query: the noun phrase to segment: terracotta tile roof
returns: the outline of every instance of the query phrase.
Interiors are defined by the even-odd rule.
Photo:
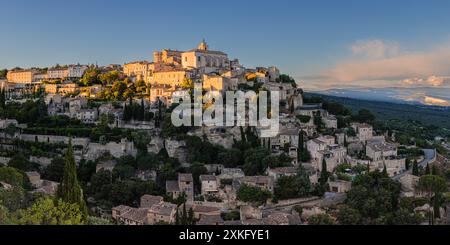
[[[216,181],[216,176],[212,175],[200,175],[200,181]]]
[[[224,222],[220,215],[202,215],[197,223],[197,225],[210,225],[223,224]]]
[[[149,212],[154,213],[161,215],[170,216],[175,209],[176,211],[177,206],[175,204],[164,202],[157,204],[152,206],[149,210]]]
[[[180,190],[179,191],[179,186],[177,181],[166,181],[166,192],[179,192]]]
[[[178,177],[179,181],[186,182],[191,182],[193,181],[193,177],[192,174],[185,174],[179,173]]]
[[[163,201],[163,197],[159,196],[147,195],[145,195],[141,197],[140,207],[143,208],[151,208],[153,205],[161,203]]]

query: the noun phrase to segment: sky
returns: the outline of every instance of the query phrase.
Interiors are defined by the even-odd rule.
[[[397,86],[413,86],[450,87],[450,1],[382,0],[373,1],[365,0],[317,0],[313,1],[283,0],[272,1],[233,0],[223,1],[201,0],[179,0],[159,1],[137,0],[80,0],[74,1],[52,0],[1,0],[0,21],[0,69],[18,67],[40,67],[76,63],[120,64],[137,60],[152,60],[152,51],[168,48],[180,50],[195,48],[204,37],[211,49],[224,51],[247,67],[276,65],[284,73],[291,75],[307,87],[318,89],[333,87],[364,86],[382,87]]]

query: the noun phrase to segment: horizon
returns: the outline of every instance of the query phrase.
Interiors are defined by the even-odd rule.
[[[192,3],[180,2],[176,5],[165,3],[150,3],[138,0],[126,2],[98,0],[94,2],[79,1],[68,10],[54,0],[35,1],[21,0],[17,1],[5,1],[2,6],[9,10],[0,17],[0,25],[6,38],[0,40],[0,69],[39,67],[49,67],[59,64],[120,64],[141,60],[152,60],[152,51],[164,49],[187,50],[195,47],[204,37],[212,49],[227,52],[230,58],[236,58],[247,67],[266,66],[275,66],[301,83],[303,87],[312,90],[325,90],[331,88],[346,88],[355,86],[385,88],[390,87],[435,87],[450,88],[450,32],[447,27],[450,23],[450,16],[444,11],[450,7],[450,2],[436,1],[431,4],[420,1],[409,1],[407,5],[390,1],[379,1],[375,3],[352,1],[341,3],[326,0],[327,6],[322,3],[303,3],[288,1],[281,1],[274,4],[268,1],[238,3],[233,1],[228,5],[199,1]],[[423,13],[433,13],[424,17]]]

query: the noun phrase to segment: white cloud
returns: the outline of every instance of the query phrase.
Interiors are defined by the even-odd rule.
[[[378,39],[373,39],[369,40],[364,40],[358,41],[354,43],[349,47],[353,55],[371,59],[378,59],[395,56],[399,54],[400,49],[398,43],[391,41],[386,41]]]
[[[356,42],[350,47],[351,53],[351,58],[339,62],[333,67],[324,71],[321,75],[329,78],[322,81],[322,84],[344,86],[355,85],[375,87],[386,86],[450,86],[449,79],[442,76],[450,75],[450,42],[440,45],[428,50],[411,52],[402,52],[399,45],[393,41],[373,40]]]
[[[403,85],[408,86],[429,86],[438,87],[443,86],[450,85],[450,77],[436,76],[431,76],[427,78],[411,78],[405,79],[402,81]]]

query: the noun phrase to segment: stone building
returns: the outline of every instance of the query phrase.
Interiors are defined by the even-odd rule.
[[[137,81],[141,80],[145,80],[150,74],[153,69],[152,68],[152,63],[151,63],[147,61],[139,61],[137,62],[133,62],[124,64],[123,69],[124,74],[135,79]]]
[[[152,225],[160,223],[170,224],[174,224],[175,222],[177,206],[174,204],[165,202],[161,202],[152,206],[148,211],[148,224]]]
[[[192,50],[188,51],[182,53],[182,67],[186,69],[197,69],[201,71],[201,73],[207,73],[216,72],[222,70],[226,70],[229,68],[229,64],[228,55],[222,52],[209,50],[209,47],[205,41],[202,41],[197,48]]]
[[[371,125],[364,123],[352,123],[351,126],[355,131],[357,133],[357,137],[358,137],[360,141],[365,142],[373,138],[373,128]]]
[[[279,178],[284,177],[294,176],[297,175],[298,169],[297,167],[281,167],[279,168],[272,168],[274,169],[268,168],[267,171],[267,175],[274,178],[274,181],[277,181]]]
[[[193,202],[194,200],[194,187],[193,178],[192,174],[187,174],[179,173],[178,176],[178,180],[176,181],[166,181],[166,193],[170,194],[173,198],[176,198],[183,193],[186,194],[187,201],[189,202]]]
[[[212,175],[200,175],[201,189],[201,194],[204,195],[212,195],[216,194],[219,190],[218,188],[218,184],[216,176]]]

